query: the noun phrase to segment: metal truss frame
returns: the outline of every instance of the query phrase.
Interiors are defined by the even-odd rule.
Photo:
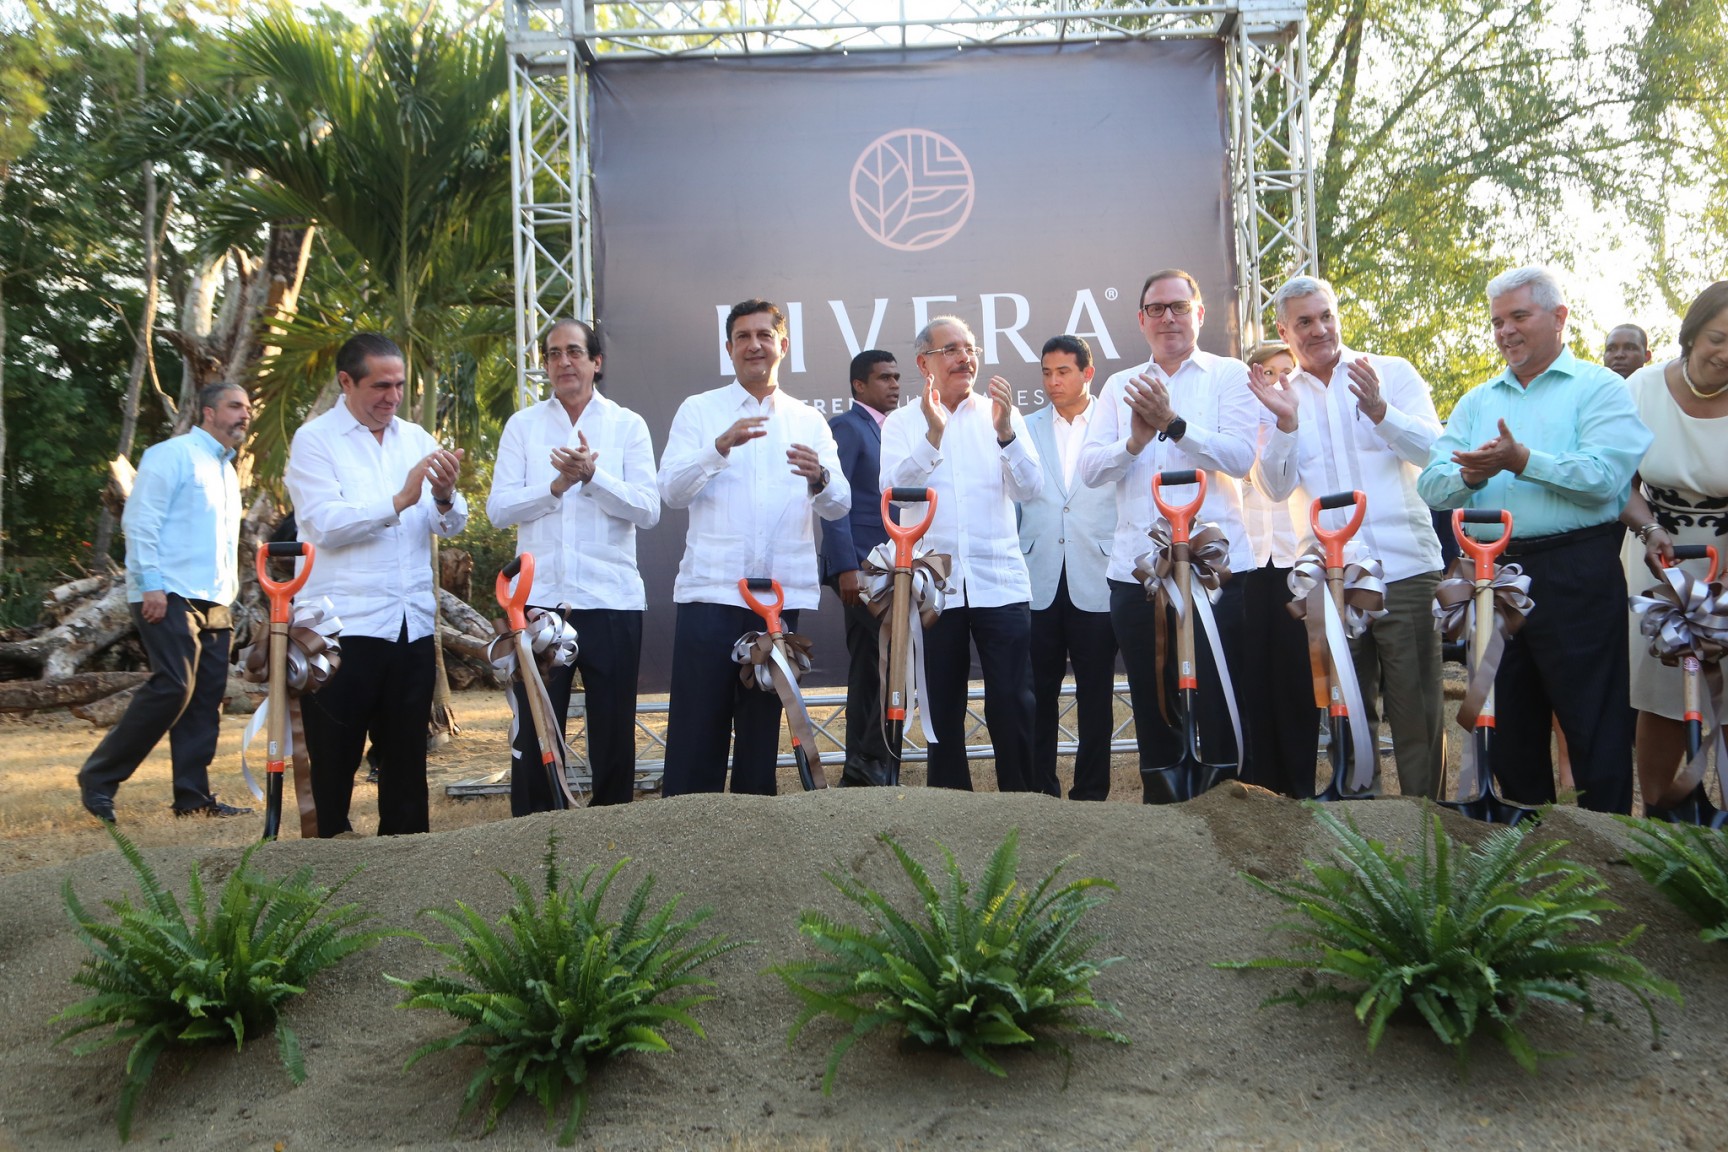
[[[587,70],[597,59],[709,57],[836,53],[938,46],[966,47],[1127,39],[1211,38],[1226,41],[1232,194],[1238,275],[1236,334],[1244,349],[1260,338],[1272,294],[1283,277],[1317,270],[1305,0],[1215,0],[1187,3],[1058,0],[1043,8],[1029,0],[506,0],[506,40],[513,147],[513,225],[516,290],[518,407],[540,399],[544,378],[539,349],[546,327],[559,316],[592,317],[594,297]]]

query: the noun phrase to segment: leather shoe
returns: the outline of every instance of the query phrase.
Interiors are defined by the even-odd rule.
[[[175,817],[200,816],[215,818],[225,818],[252,814],[253,809],[249,807],[238,807],[229,805],[212,798],[210,803],[200,807],[188,809],[174,808]]]
[[[112,798],[102,794],[85,785],[80,784],[81,801],[84,808],[90,815],[102,822],[115,825],[116,819]]]

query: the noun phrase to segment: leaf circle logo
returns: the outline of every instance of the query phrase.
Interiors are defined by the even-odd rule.
[[[975,198],[974,176],[966,157],[952,141],[933,131],[908,127],[885,134],[866,147],[855,163],[851,177],[850,196],[853,213],[864,231],[886,247],[907,253],[937,247],[957,234],[969,217]]]

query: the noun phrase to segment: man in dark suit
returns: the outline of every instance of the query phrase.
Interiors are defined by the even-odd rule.
[[[854,493],[850,514],[824,524],[820,554],[823,582],[833,588],[843,603],[849,664],[846,718],[846,749],[842,785],[881,785],[890,779],[890,758],[883,734],[879,685],[879,623],[864,604],[861,565],[872,549],[888,540],[880,512],[879,460],[882,422],[899,403],[900,373],[893,354],[882,350],[863,350],[851,360],[850,373],[853,404],[830,422],[843,472]]]

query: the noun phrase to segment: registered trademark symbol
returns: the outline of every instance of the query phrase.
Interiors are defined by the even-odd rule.
[[[1105,296],[1107,301],[1113,301],[1117,299],[1119,295],[1118,290],[1112,287],[1105,290]]]

